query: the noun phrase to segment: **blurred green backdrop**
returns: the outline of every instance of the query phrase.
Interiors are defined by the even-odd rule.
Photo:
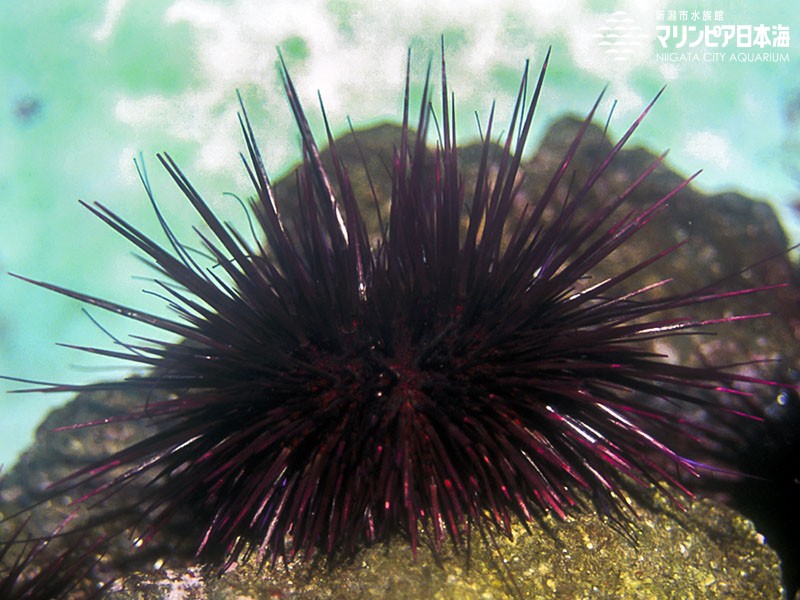
[[[456,93],[460,140],[476,137],[475,110],[485,119],[493,99],[502,110],[509,110],[526,57],[537,70],[549,45],[554,50],[531,149],[552,120],[566,113],[585,114],[604,85],[609,85],[601,115],[618,99],[612,131],[617,136],[666,82],[668,89],[633,141],[659,151],[671,147],[670,164],[684,173],[705,169],[696,185],[707,190],[736,189],[773,202],[796,241],[800,232],[792,207],[800,195],[800,54],[791,43],[781,50],[788,62],[752,62],[659,60],[656,26],[690,24],[693,11],[718,11],[725,25],[787,25],[790,35],[800,34],[800,10],[794,0],[782,0],[758,6],[742,1],[633,2],[614,1],[549,3],[511,0],[446,2],[342,0],[121,0],[65,2],[33,0],[5,4],[0,15],[0,375],[73,383],[126,375],[130,367],[56,346],[56,342],[109,346],[112,342],[73,302],[6,276],[8,270],[155,311],[164,310],[163,301],[141,293],[147,271],[131,254],[131,248],[78,205],[77,198],[104,203],[150,233],[158,230],[132,161],[142,152],[159,202],[178,232],[188,232],[197,219],[157,167],[155,152],[168,150],[218,211],[233,222],[243,223],[242,209],[223,192],[249,193],[237,153],[242,150],[236,117],[236,88],[244,95],[273,179],[291,167],[300,151],[276,71],[276,46],[281,48],[318,133],[317,89],[321,92],[334,129],[344,131],[348,115],[357,128],[400,117],[406,51],[412,48],[414,93],[418,97],[427,60],[438,59],[439,37],[444,34],[450,87]],[[0,424],[0,463],[11,464],[47,410],[69,396],[3,395]],[[623,61],[604,44],[613,23],[623,23],[632,36]],[[120,338],[143,329],[100,311],[91,314]],[[3,381],[1,391],[25,386]]]

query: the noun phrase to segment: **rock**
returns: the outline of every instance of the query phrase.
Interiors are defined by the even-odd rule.
[[[782,596],[778,558],[748,521],[731,510],[708,501],[691,502],[684,513],[663,496],[653,494],[646,505],[634,505],[638,516],[624,536],[616,525],[590,512],[579,513],[562,523],[549,516],[528,529],[516,525],[513,540],[474,533],[470,556],[456,556],[446,547],[438,558],[425,546],[413,560],[407,541],[400,539],[360,551],[349,564],[328,569],[324,564],[295,562],[259,571],[257,559],[237,565],[221,576],[204,577],[202,566],[178,571],[163,569],[131,575],[106,596],[111,600],[159,600],[177,597],[187,600],[299,599],[318,600],[332,598],[469,600],[515,598],[548,599],[607,599],[630,598],[655,599],[755,598],[779,600]]]

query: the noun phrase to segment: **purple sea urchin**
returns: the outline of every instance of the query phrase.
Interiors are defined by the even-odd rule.
[[[620,211],[629,193],[659,165],[658,159],[626,191],[586,216],[577,209],[641,121],[640,117],[583,182],[570,177],[570,163],[597,108],[597,102],[540,199],[519,208],[520,162],[546,70],[547,58],[526,106],[527,69],[502,149],[492,145],[493,116],[488,118],[479,170],[469,190],[460,175],[453,111],[442,62],[442,108],[437,146],[426,147],[431,117],[427,82],[415,136],[410,131],[407,83],[402,134],[391,163],[392,195],[388,212],[376,204],[378,230],[370,232],[329,130],[333,169],[325,169],[288,73],[283,69],[286,91],[301,134],[304,161],[297,174],[297,219],[285,224],[243,107],[241,122],[249,153],[244,162],[257,194],[250,208],[263,232],[252,241],[218,220],[168,154],[159,159],[210,229],[199,237],[215,268],[202,268],[199,257],[176,238],[157,209],[167,242],[163,247],[102,205],[85,206],[144,253],[163,278],[157,282],[178,318],[159,317],[47,283],[34,283],[184,338],[180,343],[143,339],[114,348],[85,350],[153,367],[150,375],[88,386],[50,385],[49,391],[101,389],[167,392],[123,419],[149,419],[159,428],[146,439],[70,476],[61,486],[99,482],[82,502],[118,492],[136,478],[154,478],[139,506],[148,508],[141,535],[146,540],[185,506],[195,507],[202,524],[193,535],[198,554],[221,550],[228,561],[256,551],[268,559],[320,552],[334,558],[400,531],[414,550],[423,536],[436,548],[449,541],[464,545],[472,530],[493,527],[508,533],[512,519],[532,520],[543,508],[563,516],[587,492],[602,510],[617,514],[624,502],[618,492],[630,481],[680,489],[679,470],[695,471],[695,463],[671,450],[662,440],[689,425],[658,409],[654,399],[703,405],[709,392],[726,393],[738,382],[761,382],[714,366],[696,367],[671,364],[645,346],[662,337],[694,333],[715,322],[727,322],[755,315],[700,321],[675,314],[688,307],[755,290],[728,292],[711,287],[670,295],[663,280],[638,288],[629,281],[679,244],[601,281],[590,281],[591,272],[654,218],[687,181],[643,210]],[[99,478],[115,468],[121,472],[104,484]]]
[[[105,540],[99,539],[87,547],[81,547],[76,543],[49,560],[39,561],[40,556],[51,539],[23,540],[24,528],[27,523],[27,519],[14,531],[9,539],[0,543],[0,596],[5,600],[38,600],[42,599],[65,600],[72,597],[72,593],[78,585],[80,581],[102,557],[102,546]],[[107,582],[96,587],[86,598],[99,598],[111,582]],[[38,566],[35,573],[28,573],[29,568],[34,564]],[[57,536],[66,522],[51,534]]]

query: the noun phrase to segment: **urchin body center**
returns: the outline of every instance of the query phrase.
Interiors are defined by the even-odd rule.
[[[384,395],[393,409],[412,410],[418,407],[428,399],[425,389],[429,386],[429,376],[423,371],[406,363],[396,362],[391,362],[387,364],[391,379],[391,383]]]

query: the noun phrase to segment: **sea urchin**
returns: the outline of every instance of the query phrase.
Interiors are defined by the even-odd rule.
[[[408,71],[401,138],[390,161],[391,199],[388,209],[375,201],[378,229],[368,230],[363,199],[357,198],[328,128],[333,167],[326,170],[285,64],[280,72],[302,138],[303,160],[296,177],[296,212],[292,222],[280,210],[243,105],[240,121],[248,151],[243,161],[256,192],[250,207],[260,231],[252,240],[218,219],[168,154],[159,159],[211,232],[198,234],[204,251],[193,251],[177,239],[153,201],[167,244],[161,245],[99,203],[85,207],[143,252],[160,275],[156,282],[175,316],[158,316],[44,282],[33,283],[181,337],[181,343],[144,339],[90,352],[152,367],[148,375],[87,386],[47,385],[46,390],[146,390],[153,401],[120,419],[152,420],[158,427],[148,438],[71,475],[60,487],[93,484],[92,504],[138,478],[154,478],[139,506],[148,508],[141,535],[145,540],[188,505],[204,520],[192,538],[198,554],[221,550],[229,562],[257,551],[264,561],[322,552],[332,559],[398,532],[407,536],[412,552],[421,544],[467,543],[471,531],[492,528],[508,534],[513,519],[531,520],[544,509],[563,516],[584,497],[592,497],[600,509],[618,515],[624,504],[620,490],[631,482],[683,490],[678,474],[698,467],[663,443],[688,425],[654,407],[653,399],[698,404],[752,379],[718,367],[673,365],[646,346],[661,337],[694,333],[713,322],[678,316],[683,308],[754,290],[723,292],[713,286],[686,293],[668,293],[666,280],[631,289],[630,280],[680,244],[599,282],[590,273],[651,220],[688,181],[642,210],[619,211],[629,194],[661,163],[658,158],[625,192],[585,215],[577,210],[638,125],[645,112],[582,182],[571,174],[571,162],[599,104],[598,99],[541,197],[520,209],[521,159],[548,64],[546,58],[529,102],[526,66],[510,125],[499,146],[493,143],[493,110],[486,124],[477,176],[468,188],[460,174],[454,118],[442,59],[441,114],[434,120],[427,78],[415,134],[409,122]],[[427,147],[432,122],[436,125],[436,145]],[[200,265],[210,255],[212,268]]]

